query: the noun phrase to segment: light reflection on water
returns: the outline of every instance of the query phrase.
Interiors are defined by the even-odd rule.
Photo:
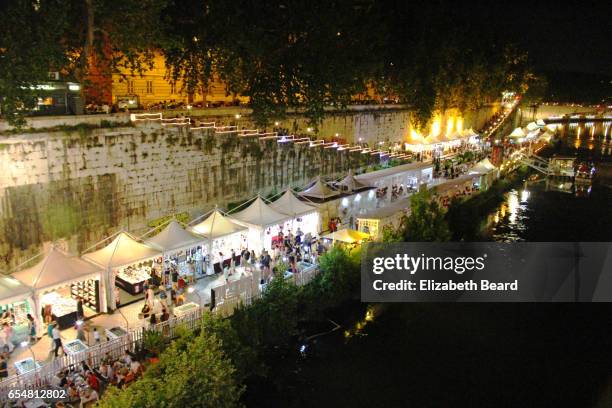
[[[483,238],[501,242],[535,241],[591,240],[595,238],[609,240],[609,226],[612,221],[609,206],[612,201],[612,183],[608,180],[601,180],[601,186],[575,185],[569,180],[552,179],[547,182],[539,176],[538,181],[531,181],[506,193],[504,200],[488,217],[483,232]],[[568,156],[576,156],[579,162],[594,162],[596,167],[612,160],[612,136],[610,132],[611,122],[590,122],[565,125],[548,125],[549,129],[554,130],[558,137],[549,148],[544,149],[540,155],[547,157],[554,155]]]
[[[530,191],[526,189],[520,190],[513,189],[506,194],[506,199],[493,214],[489,215],[487,222],[488,228],[487,234],[492,240],[500,242],[516,242],[525,240],[521,233],[527,229],[526,222],[529,216],[530,211],[527,204],[530,196]]]

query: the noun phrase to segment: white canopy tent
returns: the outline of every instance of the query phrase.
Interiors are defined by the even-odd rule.
[[[302,197],[313,198],[323,200],[335,197],[341,194],[337,191],[333,190],[324,183],[321,179],[321,177],[317,177],[314,183],[309,187],[303,191],[298,194]]]
[[[531,132],[535,130],[539,129],[540,126],[537,125],[536,122],[529,122],[526,127],[529,132]]]
[[[218,252],[228,252],[227,249],[239,249],[242,243],[242,235],[246,235],[248,228],[233,221],[228,217],[222,214],[216,207],[205,220],[194,225],[189,229],[193,232],[204,236],[207,242],[207,253],[211,258],[214,253],[214,249],[218,249]],[[213,263],[209,262],[208,274],[213,274],[212,267]]]
[[[182,227],[178,221],[173,220],[168,223],[166,227],[156,235],[144,241],[151,246],[156,247],[163,251],[164,255],[184,249],[192,248],[204,242],[204,238],[188,231]]]
[[[234,222],[228,217],[224,215],[216,208],[205,220],[191,227],[191,230],[196,233],[214,239],[226,236],[241,231],[247,230],[247,227]]]
[[[461,137],[468,140],[468,143],[474,144],[478,143],[479,138],[479,134],[475,132],[472,128],[468,128],[470,129],[464,129],[461,133]]]
[[[91,279],[96,280],[100,280],[103,271],[101,267],[96,266],[77,257],[71,256],[59,249],[52,246],[48,252],[40,262],[32,267],[13,273],[12,276],[33,290],[36,317],[37,315],[41,322],[43,317],[40,314],[42,299],[44,294],[69,285]],[[105,288],[101,283],[99,297],[100,302],[99,311],[106,311],[106,301],[104,298]]]
[[[545,127],[546,125],[546,123],[541,119],[537,119],[539,120],[535,120],[537,121],[535,122],[538,127]]]
[[[34,316],[38,316],[35,310],[37,307],[33,298],[33,290],[29,287],[11,276],[0,276],[0,306],[2,306],[2,311],[9,309],[13,309],[14,315],[17,319],[16,324],[21,325],[27,323],[25,316],[26,313],[30,313]],[[24,326],[20,332],[28,330]],[[28,338],[29,334],[28,332],[25,337]],[[41,325],[37,324],[38,329]]]
[[[497,178],[498,174],[498,168],[493,164],[492,164],[488,158],[485,158],[468,170],[468,175],[478,175],[479,177],[478,184],[480,188],[484,190],[488,189],[492,182]]]
[[[248,207],[231,215],[237,222],[249,228],[249,247],[254,247],[259,249],[271,247],[271,227],[275,227],[291,220],[292,216],[278,212],[263,201],[261,197],[257,196]]]
[[[513,131],[509,136],[509,137],[516,138],[523,138],[527,135],[526,134],[522,128],[518,127],[513,130]]]
[[[361,182],[354,177],[352,170],[351,170],[346,177],[337,183],[337,186],[342,189],[346,189],[346,191],[351,192],[369,187],[369,186]]]
[[[270,204],[270,207],[280,213],[288,215],[292,217],[292,228],[296,229],[299,228],[305,233],[317,234],[319,230],[320,220],[318,210],[316,207],[309,205],[297,198],[293,191],[289,189],[279,198]]]
[[[470,169],[469,168],[468,174],[487,174],[492,171],[496,171],[497,167],[491,163],[489,159],[485,158],[479,162]]]
[[[11,276],[0,276],[0,305],[7,305],[13,303],[22,301],[30,296],[32,292],[32,289],[16,279]]]
[[[176,220],[172,219],[158,234],[144,241],[151,246],[158,248],[163,251],[163,260],[165,265],[174,259],[176,263],[175,265],[181,275],[185,275],[192,276],[195,280],[197,277],[197,273],[202,273],[201,262],[202,257],[197,255],[199,248],[205,243],[205,238],[188,231]],[[199,263],[191,270],[187,261],[191,259],[197,259]],[[162,269],[167,268],[163,265]]]
[[[115,294],[114,290],[115,284],[115,269],[145,261],[152,260],[156,257],[161,255],[161,251],[157,249],[139,242],[136,238],[126,232],[119,232],[110,243],[103,248],[83,255],[84,259],[97,265],[104,268],[103,279],[104,286],[107,288],[107,309],[114,309],[115,303]]]

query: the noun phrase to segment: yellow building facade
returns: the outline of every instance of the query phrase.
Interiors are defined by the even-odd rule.
[[[206,103],[216,105],[231,104],[237,101],[244,103],[248,102],[248,97],[228,94],[225,84],[214,75],[207,90],[200,90],[190,97],[183,89],[183,84],[180,80],[175,83],[167,79],[164,57],[157,54],[154,59],[152,68],[143,72],[142,74],[126,71],[112,75],[112,83],[111,87],[112,103],[133,102],[145,108],[163,102]]]

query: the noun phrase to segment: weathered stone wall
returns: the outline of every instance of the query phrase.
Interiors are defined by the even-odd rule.
[[[121,227],[134,232],[144,232],[149,221],[175,213],[188,212],[194,216],[218,204],[223,207],[229,203],[243,200],[259,192],[264,194],[291,186],[302,186],[316,175],[341,176],[350,168],[356,169],[378,158],[373,156],[321,148],[310,148],[308,144],[278,143],[274,140],[261,141],[252,137],[239,137],[234,134],[216,134],[209,130],[190,131],[177,128],[161,128],[156,123],[144,126],[109,129],[83,129],[79,131],[45,133],[14,136],[0,141],[0,265],[3,269],[37,252],[44,242],[60,238],[68,239],[72,249],[82,250]]]
[[[281,144],[228,134],[219,135],[207,130],[186,131],[175,128],[163,128],[153,123],[131,127],[91,129],[86,126],[75,126],[82,116],[29,119],[29,126],[40,132],[0,136],[0,269],[5,269],[38,252],[44,242],[66,238],[72,250],[82,250],[121,228],[137,233],[146,231],[148,222],[171,214],[187,212],[194,217],[217,204],[224,208],[228,203],[244,200],[259,192],[264,194],[291,186],[302,186],[316,175],[341,176],[350,168],[356,169],[379,157],[333,149],[311,148],[306,144]],[[410,111],[403,106],[373,107],[358,106],[342,111],[330,110],[315,136],[330,138],[336,135],[350,142],[366,142],[373,146],[380,141],[403,142],[410,129]],[[234,123],[241,128],[254,128],[248,110],[241,108],[223,108],[186,112],[203,120],[226,124]],[[307,120],[296,114],[287,116],[278,126],[307,135]],[[88,126],[124,122],[128,116],[118,115],[86,115]],[[489,107],[464,119],[464,127],[478,128],[496,108]],[[50,132],[40,128],[62,125],[64,130]]]
[[[381,142],[390,143],[407,141],[411,130],[410,107],[402,105],[354,105],[341,109],[326,108],[326,115],[316,131],[308,132],[310,125],[303,115],[296,113],[289,113],[285,119],[278,119],[278,126],[271,125],[268,131],[273,127],[286,129],[295,134],[307,134],[313,137],[328,139],[337,137],[351,143],[367,143],[373,146]],[[252,129],[257,128],[252,119],[250,109],[241,107],[226,107],[183,110],[163,111],[164,117],[173,117],[183,115],[207,122],[214,122],[220,125],[236,125],[241,128]],[[92,125],[125,123],[129,122],[129,114],[119,113],[120,114],[42,117],[28,118],[28,126],[33,129],[41,129],[58,126],[72,126],[85,123]],[[463,127],[479,130],[499,108],[499,104],[490,104],[477,111],[461,114],[453,109],[446,111],[442,118],[442,129],[446,129],[446,120],[450,118],[463,117]],[[0,132],[10,128],[6,122],[0,121]]]

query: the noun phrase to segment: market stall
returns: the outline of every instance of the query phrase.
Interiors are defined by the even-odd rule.
[[[142,243],[126,232],[119,232],[110,243],[101,249],[83,255],[84,259],[104,269],[102,274],[105,287],[110,289],[106,290],[107,298],[107,307],[112,310],[121,304],[121,295],[114,287],[121,288],[132,297],[125,297],[131,301],[134,297],[143,293],[144,285],[154,276],[159,276],[159,272],[153,268],[154,259],[161,256],[161,251],[157,249]]]
[[[196,269],[195,265],[197,253],[202,251],[202,247],[205,242],[205,237],[193,233],[186,230],[175,220],[171,220],[164,229],[154,236],[144,241],[151,246],[158,248],[162,251],[163,256],[159,258],[160,263],[159,267],[164,270],[171,269],[175,269],[182,276],[186,278],[196,278]],[[203,269],[199,268],[200,276]]]
[[[73,326],[77,319],[77,301],[82,303],[84,313],[91,316],[104,310],[102,291],[100,281],[102,269],[71,255],[55,247],[51,247],[42,260],[34,266],[14,273],[13,277],[32,289],[38,318],[42,323],[55,319],[61,330]]]
[[[498,168],[492,164],[488,158],[486,158],[481,161],[468,170],[468,175],[475,175],[479,177],[478,183],[474,183],[482,190],[487,190],[498,176]]]
[[[248,227],[239,224],[231,220],[231,218],[224,215],[216,208],[205,220],[194,225],[189,229],[193,232],[205,236],[206,244],[202,248],[202,253],[196,253],[196,268],[198,262],[203,257],[211,261],[206,263],[209,265],[208,272],[211,275],[215,269],[222,270],[221,264],[231,256],[232,249],[237,252],[244,248],[248,248]]]
[[[7,323],[13,327],[14,334],[13,342],[28,339],[29,333],[28,334],[27,313],[33,314],[35,306],[32,296],[32,289],[16,279],[10,276],[0,276],[0,325]]]
[[[290,216],[291,220],[286,222],[284,226],[284,231],[290,230],[295,234],[298,229],[305,234],[317,235],[320,229],[320,220],[318,210],[316,207],[309,205],[297,198],[293,192],[289,188],[283,195],[269,205],[273,209],[280,213]]]
[[[273,238],[278,236],[279,231],[281,231],[285,223],[292,220],[291,216],[279,212],[275,210],[263,201],[263,199],[258,195],[250,204],[249,206],[242,210],[231,215],[237,222],[249,228],[248,243],[250,248],[260,251],[263,249],[271,249]]]
[[[370,238],[370,235],[362,232],[350,229],[345,228],[322,236],[323,240],[328,240],[334,242],[340,242],[348,244],[357,244],[365,240]]]
[[[358,231],[369,234],[372,239],[376,240],[382,237],[383,230],[387,227],[395,229],[399,227],[403,216],[409,214],[410,200],[399,200],[384,206],[366,211],[358,216],[356,222]]]

